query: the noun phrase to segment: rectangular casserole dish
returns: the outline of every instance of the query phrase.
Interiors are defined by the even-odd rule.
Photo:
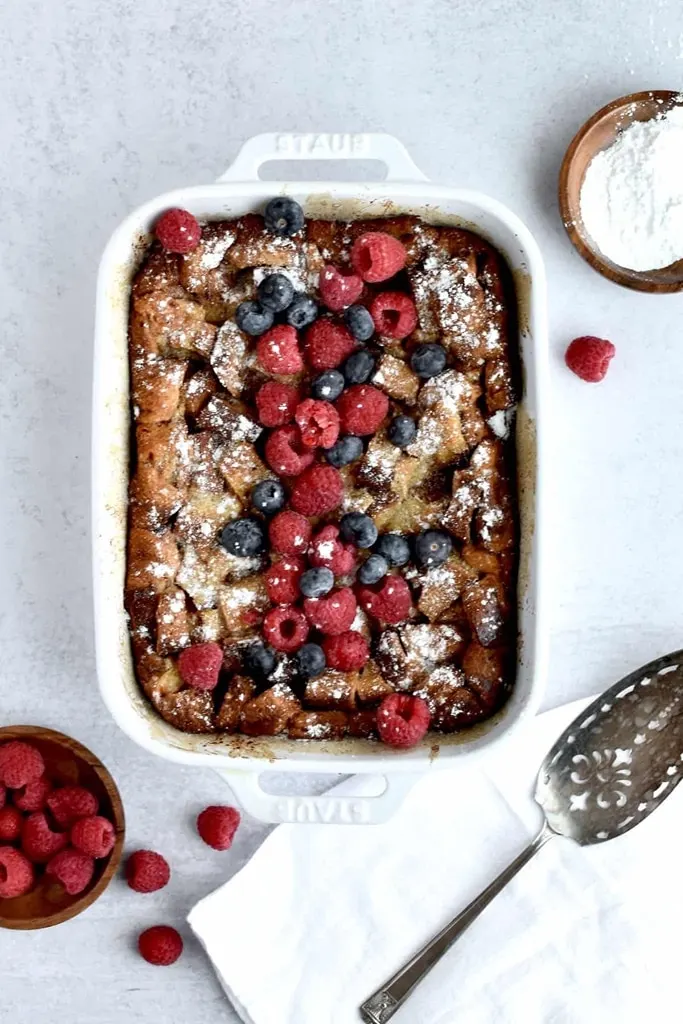
[[[542,601],[542,491],[538,486],[543,464],[543,405],[547,395],[546,287],[541,253],[526,227],[501,204],[481,194],[429,184],[397,139],[379,134],[299,135],[259,135],[246,142],[230,169],[213,185],[176,190],[150,201],[131,214],[112,235],[100,263],[97,293],[93,409],[93,558],[97,671],[102,696],[115,721],[137,743],[156,754],[181,763],[211,767],[227,774],[246,807],[267,820],[377,821],[387,817],[415,774],[469,763],[520,725],[536,709],[546,670],[546,637]],[[521,538],[518,596],[519,628],[517,679],[509,701],[492,719],[452,737],[429,735],[422,745],[402,754],[368,740],[306,741],[238,736],[197,736],[179,732],[164,721],[146,700],[135,679],[122,597],[125,577],[130,418],[128,358],[128,315],[130,284],[156,218],[165,209],[180,205],[202,219],[232,218],[260,209],[269,197],[283,192],[302,203],[307,215],[337,220],[410,213],[436,224],[461,225],[479,233],[503,254],[512,272],[516,290],[524,390],[516,416]],[[382,774],[388,777],[385,792],[376,798],[274,797],[262,792],[257,774],[264,769],[301,772]],[[322,159],[380,160],[389,170],[385,182],[294,182],[259,181],[259,167],[271,160]]]

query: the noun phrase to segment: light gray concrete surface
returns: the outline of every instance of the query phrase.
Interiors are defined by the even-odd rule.
[[[638,89],[682,86],[683,28],[678,0],[489,0],[485,3],[407,0],[273,3],[266,0],[0,0],[0,182],[2,359],[0,373],[1,723],[37,722],[67,731],[91,746],[114,771],[127,808],[129,846],[150,845],[167,853],[173,865],[173,883],[159,895],[138,898],[118,880],[90,912],[54,931],[0,934],[0,1021],[15,1024],[121,1024],[128,1021],[200,1024],[234,1020],[200,950],[188,940],[186,957],[170,971],[150,969],[133,952],[136,930],[160,920],[180,924],[192,903],[239,868],[262,837],[263,827],[247,822],[230,854],[213,854],[193,835],[192,817],[204,804],[225,798],[224,784],[209,772],[187,771],[157,760],[132,745],[111,722],[96,692],[93,656],[89,540],[89,419],[94,285],[99,254],[114,225],[138,203],[174,186],[207,182],[223,170],[245,138],[263,130],[386,130],[402,138],[421,167],[437,181],[480,189],[504,201],[524,218],[541,243],[549,271],[553,419],[548,601],[552,652],[545,707],[592,692],[657,653],[683,646],[680,587],[683,570],[681,461],[683,457],[683,297],[631,294],[599,278],[575,255],[563,233],[556,207],[556,178],[563,150],[582,121],[609,99]],[[619,350],[604,386],[584,386],[564,370],[561,357],[568,339],[585,332],[610,337]]]

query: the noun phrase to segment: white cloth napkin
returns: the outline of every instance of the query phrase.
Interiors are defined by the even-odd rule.
[[[242,871],[192,909],[188,922],[209,955],[229,999],[247,1024],[359,1024],[358,1006],[461,909],[523,848],[540,824],[540,814],[531,797],[536,773],[547,748],[586,702],[578,702],[540,716],[480,770],[442,771],[419,781],[391,822],[376,826],[283,825],[274,830]],[[393,1018],[397,1024],[633,1024],[645,1021],[668,1024],[683,1020],[678,981],[683,906],[680,867],[683,850],[682,787],[655,814],[627,835],[593,848],[581,848],[566,839],[552,839],[458,941]],[[368,780],[356,777],[341,784],[346,792],[367,792]]]

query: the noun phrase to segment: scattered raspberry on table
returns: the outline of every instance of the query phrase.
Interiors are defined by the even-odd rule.
[[[204,842],[215,850],[224,851],[230,848],[241,819],[240,814],[235,808],[230,806],[215,805],[208,807],[199,814],[197,820],[197,831]]]
[[[152,927],[140,934],[138,941],[138,946],[141,956],[149,963],[156,966],[168,966],[176,962],[182,954],[183,948],[183,940],[177,930],[169,926],[159,925]]]
[[[602,381],[606,375],[611,360],[617,351],[615,347],[610,341],[591,336],[583,336],[573,340],[566,350],[565,359],[567,367],[584,381],[596,383]]]
[[[156,852],[148,850],[139,850],[132,853],[128,858],[125,871],[127,882],[130,888],[139,893],[149,893],[157,891],[166,886],[169,882],[171,873],[169,864],[163,856]]]

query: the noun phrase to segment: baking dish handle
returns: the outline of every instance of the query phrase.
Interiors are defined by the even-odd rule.
[[[216,181],[259,181],[259,171],[262,165],[270,161],[342,160],[377,160],[387,167],[386,181],[428,181],[427,177],[417,166],[402,143],[392,135],[381,133],[264,133],[252,137],[244,143],[233,162]]]
[[[260,773],[217,770],[218,774],[227,782],[244,810],[259,820],[274,823],[354,825],[359,824],[377,824],[388,820],[400,806],[419,776],[408,773],[399,773],[383,778],[386,785],[384,791],[378,795],[337,795],[333,793],[314,796],[269,794],[260,786]]]

